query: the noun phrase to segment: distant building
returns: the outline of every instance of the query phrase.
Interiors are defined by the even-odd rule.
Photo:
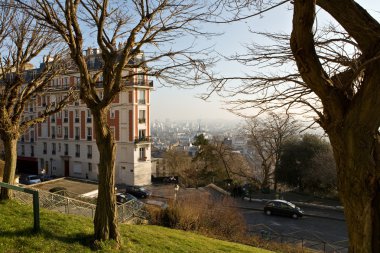
[[[83,102],[77,101],[69,106],[63,111],[49,117],[46,121],[31,128],[21,137],[18,147],[19,162],[32,164],[37,167],[37,174],[44,169],[47,175],[67,176],[93,180],[98,180],[98,172],[99,154],[95,140],[93,119],[90,111]],[[131,80],[125,80],[125,88],[114,100],[110,107],[110,113],[108,117],[108,123],[114,134],[117,143],[116,166],[116,183],[123,183],[135,185],[145,185],[151,183],[151,160],[150,121],[150,93],[153,88],[153,82],[148,80],[143,68],[128,68],[124,70],[142,74],[134,76]],[[47,107],[60,101],[68,89],[72,87],[79,87],[80,77],[78,72],[74,71],[57,77],[52,80],[48,90],[34,99],[25,109],[25,117],[34,117]],[[102,65],[100,51],[96,49],[87,49],[86,54],[89,68],[95,73]],[[102,76],[96,86],[99,98],[103,96]]]

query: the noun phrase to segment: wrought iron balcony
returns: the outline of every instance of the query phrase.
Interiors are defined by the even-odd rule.
[[[134,142],[135,144],[140,143],[150,143],[151,141],[151,140],[150,136],[142,136],[140,137],[135,139]]]

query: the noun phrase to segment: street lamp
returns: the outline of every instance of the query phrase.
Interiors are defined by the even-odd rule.
[[[50,165],[51,163],[50,170],[50,176],[52,176],[53,164],[53,158],[50,158]]]

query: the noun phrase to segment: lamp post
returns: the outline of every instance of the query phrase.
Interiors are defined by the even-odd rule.
[[[52,176],[53,164],[53,158],[50,158],[50,166],[51,164],[50,169],[50,176]]]

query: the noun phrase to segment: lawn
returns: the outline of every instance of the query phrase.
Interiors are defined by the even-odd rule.
[[[0,252],[8,253],[37,252],[41,253],[46,252],[74,252],[78,253],[87,252],[94,252],[91,247],[93,227],[91,219],[78,216],[67,215],[45,210],[41,210],[41,232],[37,234],[32,232],[33,222],[33,215],[31,206],[22,205],[13,201],[8,201],[4,202],[0,202]],[[271,252],[265,250],[243,245],[214,239],[188,232],[170,229],[157,226],[143,225],[131,225],[123,224],[119,226],[122,239],[122,244],[119,250],[112,249],[112,244],[102,245],[100,252],[161,253],[168,253],[173,252],[177,253],[194,252],[198,253],[229,252],[240,252],[263,253]]]

